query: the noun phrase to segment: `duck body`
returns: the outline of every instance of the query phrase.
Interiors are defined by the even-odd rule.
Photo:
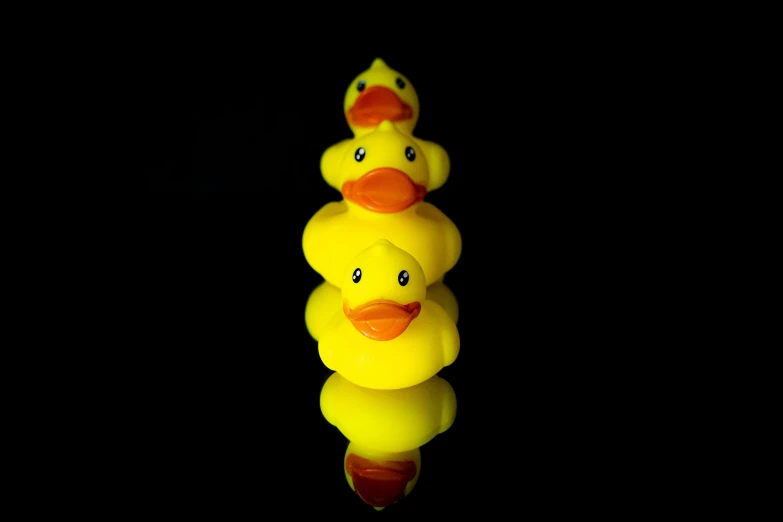
[[[411,323],[403,333],[394,339],[381,342],[360,334],[342,312],[338,312],[324,330],[318,344],[320,356],[324,364],[358,386],[374,389],[398,389],[416,385],[434,376],[445,366],[451,365],[457,358],[460,344],[459,335],[455,323],[444,309],[433,301],[425,300],[421,305],[419,316]]]
[[[303,249],[307,261],[325,280],[338,288],[342,286],[340,276],[349,260],[378,238],[385,238],[414,256],[424,269],[426,281],[433,284],[455,266],[461,254],[462,244],[460,233],[453,221],[435,206],[423,201],[400,212],[392,214],[380,214],[366,209],[350,201],[344,200],[339,202],[330,202],[320,209],[306,225],[303,235]]]

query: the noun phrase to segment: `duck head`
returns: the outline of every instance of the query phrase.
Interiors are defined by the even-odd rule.
[[[389,120],[385,120],[375,130],[356,140],[354,146],[345,153],[340,166],[338,183],[344,198],[368,210],[379,213],[393,213],[400,212],[424,200],[430,180],[429,171],[425,156],[416,141],[410,136],[403,133]]]
[[[380,58],[376,58],[368,69],[359,74],[351,83],[344,98],[344,111],[348,124],[356,137],[370,131],[385,120],[396,122],[404,132],[411,134],[417,122],[419,113],[419,101],[415,90],[406,77],[391,68]]]
[[[360,252],[345,271],[345,282],[342,286],[343,312],[345,316],[359,332],[368,338],[377,341],[386,341],[394,339],[401,335],[418,316],[421,309],[421,302],[425,300],[427,288],[422,268],[413,256],[394,245],[386,239],[380,239],[370,247]]]

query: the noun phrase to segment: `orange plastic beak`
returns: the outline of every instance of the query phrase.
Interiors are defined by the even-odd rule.
[[[381,213],[394,213],[399,212],[423,200],[428,189],[423,185],[414,183],[406,173],[397,169],[384,167],[369,171],[356,181],[348,181],[344,183],[341,190],[343,197],[354,202],[371,211]]]
[[[406,305],[402,305],[394,301],[382,299],[376,299],[363,304],[351,310],[345,301],[343,307],[345,316],[349,319],[355,328],[364,335],[372,340],[383,341],[391,340],[402,334],[413,320],[419,315],[421,306],[419,302],[413,302]]]
[[[395,122],[410,119],[413,115],[413,109],[398,97],[391,89],[381,86],[371,86],[362,91],[350,109],[346,112],[346,117],[350,125],[362,127],[373,127],[378,125],[384,120]]]

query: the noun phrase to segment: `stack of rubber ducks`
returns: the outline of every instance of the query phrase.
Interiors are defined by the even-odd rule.
[[[325,181],[340,192],[343,200],[327,203],[308,221],[301,240],[306,261],[325,279],[308,297],[304,321],[325,366],[334,371],[321,390],[321,410],[327,421],[338,428],[349,441],[342,465],[349,484],[364,502],[380,510],[408,495],[418,479],[421,466],[420,447],[450,427],[456,415],[456,397],[450,384],[436,374],[456,360],[460,346],[457,299],[443,281],[445,274],[456,265],[462,251],[461,235],[452,220],[425,199],[427,193],[444,185],[450,170],[449,154],[438,144],[412,136],[419,116],[419,97],[408,79],[378,58],[351,82],[344,99],[344,115],[354,136],[328,147],[321,157],[320,170]]]

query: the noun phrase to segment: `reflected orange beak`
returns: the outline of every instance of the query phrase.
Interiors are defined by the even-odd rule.
[[[344,198],[350,200],[371,211],[381,213],[394,213],[399,212],[423,200],[428,189],[423,185],[414,183],[406,173],[400,170],[392,168],[377,168],[366,173],[356,181],[348,181],[343,184],[341,191]]]
[[[361,92],[351,108],[346,113],[346,118],[351,125],[362,127],[373,127],[378,125],[384,120],[395,122],[410,119],[413,114],[412,108],[398,97],[391,89],[381,86],[371,86]]]
[[[421,306],[419,302],[413,302],[406,305],[402,305],[394,301],[382,299],[376,299],[363,304],[351,310],[345,301],[343,305],[344,314],[358,331],[372,340],[383,341],[391,340],[402,334],[413,320],[419,315]]]
[[[387,507],[402,498],[408,482],[416,476],[416,464],[411,461],[389,461],[380,463],[360,457],[352,453],[346,459],[346,470],[351,476],[355,491],[365,503],[375,507]]]

